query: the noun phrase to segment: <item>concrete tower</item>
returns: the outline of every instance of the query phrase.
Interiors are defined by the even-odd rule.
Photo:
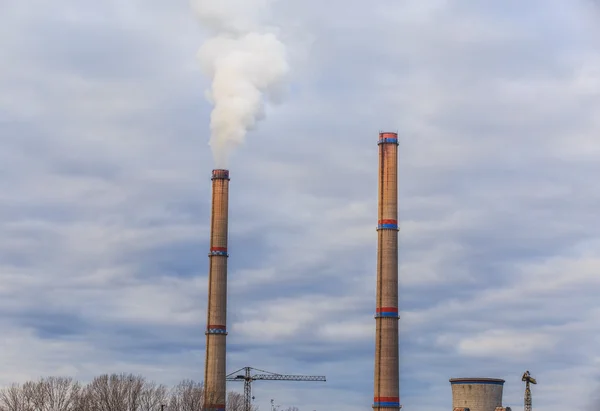
[[[212,171],[212,203],[209,266],[208,308],[207,313],[206,344],[204,387],[204,411],[225,411],[226,395],[226,340],[227,268],[228,208],[229,170],[217,169]]]
[[[502,404],[504,379],[488,378],[452,378],[450,380],[452,391],[452,402],[453,410],[462,409],[467,409],[470,411],[497,411],[504,410]]]
[[[397,154],[398,138],[397,133],[379,133],[379,174],[378,209],[377,293],[375,318],[376,322],[376,341],[373,410],[400,410],[399,387],[398,305],[398,234],[397,211]]]

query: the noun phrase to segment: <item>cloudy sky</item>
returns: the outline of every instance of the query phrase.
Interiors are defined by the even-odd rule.
[[[522,373],[528,368],[540,383],[534,387],[534,405],[548,411],[586,408],[600,383],[600,190],[595,179],[600,173],[600,6],[591,0],[424,0],[328,0],[281,0],[274,5],[271,23],[278,23],[294,64],[286,103],[269,108],[265,119],[231,160],[228,370],[233,371],[247,365],[279,373],[327,375],[327,383],[255,382],[256,404],[266,411],[272,398],[283,407],[296,405],[302,410],[368,410],[372,402],[375,291],[377,139],[379,129],[399,131],[401,400],[405,410],[433,411],[451,408],[450,377],[483,376],[505,378],[504,406],[522,407]],[[206,37],[185,0],[0,0],[0,377],[0,385],[48,375],[71,375],[85,381],[103,372],[134,372],[168,385],[185,378],[203,378],[211,156],[208,143],[211,105],[203,98],[210,81],[201,72],[195,53]]]

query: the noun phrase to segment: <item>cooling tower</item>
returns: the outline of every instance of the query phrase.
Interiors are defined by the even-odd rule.
[[[498,407],[502,407],[503,385],[505,381],[501,379],[487,378],[454,378],[450,380],[452,392],[452,405],[453,409],[462,408],[467,408],[471,411],[496,411]]]
[[[209,266],[208,305],[207,314],[206,341],[204,388],[204,411],[225,411],[226,395],[226,334],[227,276],[227,268],[228,206],[229,170],[216,169],[212,173],[212,201]]]
[[[378,216],[377,284],[376,305],[376,340],[374,386],[374,397],[373,410],[400,410],[399,387],[398,305],[398,234],[397,211],[397,154],[398,138],[396,133],[379,133],[379,163]]]

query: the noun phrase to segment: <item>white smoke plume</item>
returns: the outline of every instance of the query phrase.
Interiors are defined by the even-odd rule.
[[[210,144],[217,168],[226,168],[230,151],[244,141],[247,131],[253,129],[258,121],[265,117],[265,102],[278,102],[289,68],[285,45],[278,39],[276,30],[263,24],[263,19],[268,17],[269,7],[273,0],[191,0],[191,5],[203,26],[209,30],[211,36],[201,47],[198,54],[202,68],[212,81],[211,88],[207,90],[206,97],[213,105],[210,128],[211,132]]]

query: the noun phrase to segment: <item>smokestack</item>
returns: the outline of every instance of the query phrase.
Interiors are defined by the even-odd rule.
[[[397,154],[398,138],[397,133],[384,132],[379,134],[379,177],[378,200],[378,241],[377,264],[376,335],[376,341],[373,410],[400,410],[399,385],[398,309],[398,234],[397,211]]]
[[[224,169],[214,169],[212,173],[212,205],[209,262],[209,279],[206,339],[205,371],[204,380],[204,411],[225,411],[226,395],[226,334],[227,278],[227,267],[228,207],[229,171]]]

